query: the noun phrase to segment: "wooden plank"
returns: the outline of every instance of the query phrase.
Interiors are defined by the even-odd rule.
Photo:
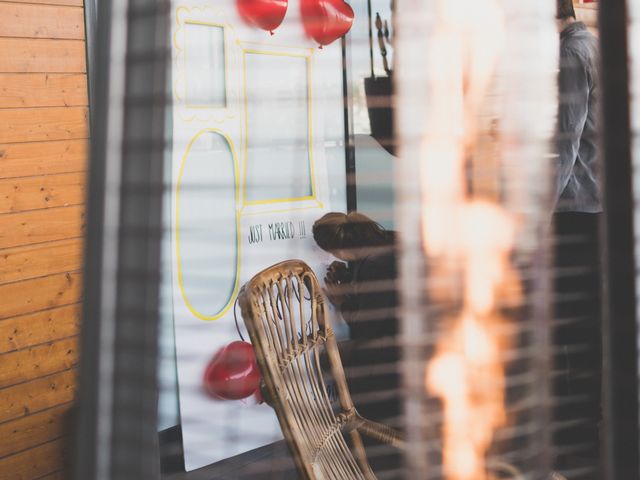
[[[62,470],[40,477],[36,480],[69,480],[69,477],[68,472],[64,471],[65,470]]]
[[[6,353],[74,336],[80,331],[81,306],[77,303],[32,314],[0,320],[0,354]]]
[[[0,37],[9,37],[64,39],[84,39],[84,13],[82,8],[63,6],[27,4],[0,2]]]
[[[46,107],[65,106],[88,106],[87,87],[87,79],[86,74],[57,74],[35,73],[31,74],[8,73],[0,75],[0,108]]]
[[[78,359],[77,337],[76,337],[26,349],[1,355],[0,362],[3,366],[0,372],[0,388],[4,388],[67,370],[77,365]]]
[[[0,231],[0,249],[32,244],[80,237],[84,229],[85,206],[70,206],[12,214],[5,214],[2,218],[2,227]]]
[[[79,140],[30,143],[19,143],[0,145],[0,178],[11,178],[25,176],[32,176],[44,174],[51,174],[86,171],[88,148],[88,143],[86,139]]]
[[[51,441],[64,436],[69,433],[70,422],[68,416],[72,407],[68,402],[68,404],[57,406],[48,410],[0,424],[0,436],[3,440],[0,443],[0,458],[28,449],[29,447]]]
[[[34,177],[25,177],[14,179],[0,180],[0,215],[6,213],[15,213],[25,211],[82,204],[85,200],[85,193],[86,175],[82,173],[71,173],[67,174],[49,175]]]
[[[68,442],[68,438],[61,438],[15,455],[0,459],[0,477],[4,480],[32,480],[61,470],[67,461],[69,448]]]
[[[83,238],[77,238],[24,247],[18,247],[10,249],[0,250],[0,284],[19,281],[54,274],[80,270],[82,266],[83,252]]]
[[[35,73],[41,72],[56,73],[86,73],[85,50],[85,42],[80,40],[34,39],[10,38],[0,38],[0,49],[3,53],[0,57],[0,72]]]
[[[75,6],[84,6],[83,0],[9,0],[13,3],[29,3],[43,5],[54,5]],[[6,1],[8,0],[1,0]]]
[[[83,139],[88,138],[88,117],[89,111],[87,107],[46,107],[42,108],[8,109],[0,110],[0,143],[29,142],[60,140]]]
[[[74,400],[77,383],[77,371],[76,368],[29,382],[6,388],[0,393],[0,423],[24,417]]]
[[[48,276],[30,280],[0,285],[0,296],[3,300],[0,304],[0,319],[8,318],[19,315],[23,315],[61,306],[69,305],[79,302],[81,297],[81,275],[76,272]]]

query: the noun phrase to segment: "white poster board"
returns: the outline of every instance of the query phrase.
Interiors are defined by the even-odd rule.
[[[242,23],[232,0],[174,1],[172,12],[173,151],[172,156],[172,291],[180,408],[185,466],[188,471],[252,450],[282,438],[275,414],[269,406],[256,404],[255,400],[225,401],[211,399],[202,388],[203,373],[210,359],[223,346],[240,339],[234,322],[235,301],[240,287],[262,269],[285,259],[299,258],[310,264],[321,277],[330,258],[315,245],[310,231],[315,220],[330,210],[345,210],[345,159],[341,49],[339,42],[321,49],[304,36],[297,0],[290,0],[286,19],[273,35]]]

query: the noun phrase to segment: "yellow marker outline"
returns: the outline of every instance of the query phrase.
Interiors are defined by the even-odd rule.
[[[199,131],[191,140],[182,159],[176,186],[176,215],[175,219],[176,223],[175,227],[176,231],[176,253],[179,287],[184,301],[190,312],[196,317],[202,320],[209,321],[217,320],[224,316],[230,309],[237,294],[239,289],[241,264],[241,233],[240,212],[238,208],[239,200],[239,189],[240,185],[238,171],[238,163],[235,148],[232,139],[225,133],[219,129],[215,128],[206,128]],[[227,142],[232,156],[234,172],[235,194],[236,245],[237,250],[236,255],[236,266],[234,288],[226,304],[219,312],[212,316],[203,315],[195,309],[189,301],[185,292],[183,283],[182,268],[180,258],[180,225],[179,220],[180,194],[180,190],[183,173],[188,156],[196,140],[205,133],[215,133],[223,137]]]
[[[174,99],[182,105],[178,109],[178,116],[184,123],[203,122],[212,122],[221,125],[237,117],[235,103],[240,101],[239,80],[234,82],[229,65],[236,60],[237,49],[233,47],[237,38],[234,27],[223,19],[219,21],[207,21],[211,17],[224,17],[224,10],[219,8],[215,9],[206,5],[189,7],[182,5],[175,8],[175,20],[176,24],[172,38],[174,50],[172,60],[174,67],[172,87]],[[188,80],[186,72],[185,60],[184,29],[185,23],[203,24],[224,28],[225,78],[225,107],[218,106],[186,104],[186,92]]]
[[[316,201],[319,208],[322,208],[322,203],[318,200],[317,195],[313,149],[313,98],[312,69],[311,58],[314,52],[314,49],[304,49],[306,53],[296,53],[272,51],[253,48],[244,48],[243,42],[237,41],[242,51],[244,91],[243,99],[244,109],[244,120],[246,133],[243,143],[243,163],[242,198],[243,210],[246,206],[269,205],[307,201]],[[249,129],[247,97],[247,54],[252,54],[285,57],[301,58],[305,59],[307,68],[307,98],[308,120],[308,137],[309,171],[311,187],[311,194],[303,197],[248,201],[246,197],[247,187],[247,168]]]

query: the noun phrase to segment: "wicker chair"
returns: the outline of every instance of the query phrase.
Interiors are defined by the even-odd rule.
[[[285,438],[293,455],[298,471],[303,479],[376,479],[368,462],[361,434],[398,448],[403,448],[404,443],[399,434],[391,428],[362,418],[355,409],[348,387],[337,343],[325,310],[325,301],[316,276],[307,264],[298,260],[290,260],[273,266],[259,273],[242,288],[239,298],[242,315],[251,338],[270,402],[275,410]],[[337,400],[328,393],[328,378],[334,382],[337,395]],[[326,362],[321,358],[322,351],[326,352]],[[351,445],[346,443],[349,436]]]

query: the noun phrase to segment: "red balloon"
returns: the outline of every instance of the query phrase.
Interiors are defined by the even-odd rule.
[[[253,348],[248,342],[236,341],[224,347],[215,354],[204,372],[203,383],[204,390],[213,398],[227,400],[238,400],[246,398],[254,394],[259,387],[261,377]]]
[[[281,24],[285,17],[288,6],[288,0],[236,0],[238,11],[241,17],[248,23],[255,26],[272,33]]]
[[[301,0],[301,11],[304,28],[307,35],[312,38],[321,45],[327,45],[347,34],[353,25],[354,17],[354,12],[351,6],[343,0]]]

